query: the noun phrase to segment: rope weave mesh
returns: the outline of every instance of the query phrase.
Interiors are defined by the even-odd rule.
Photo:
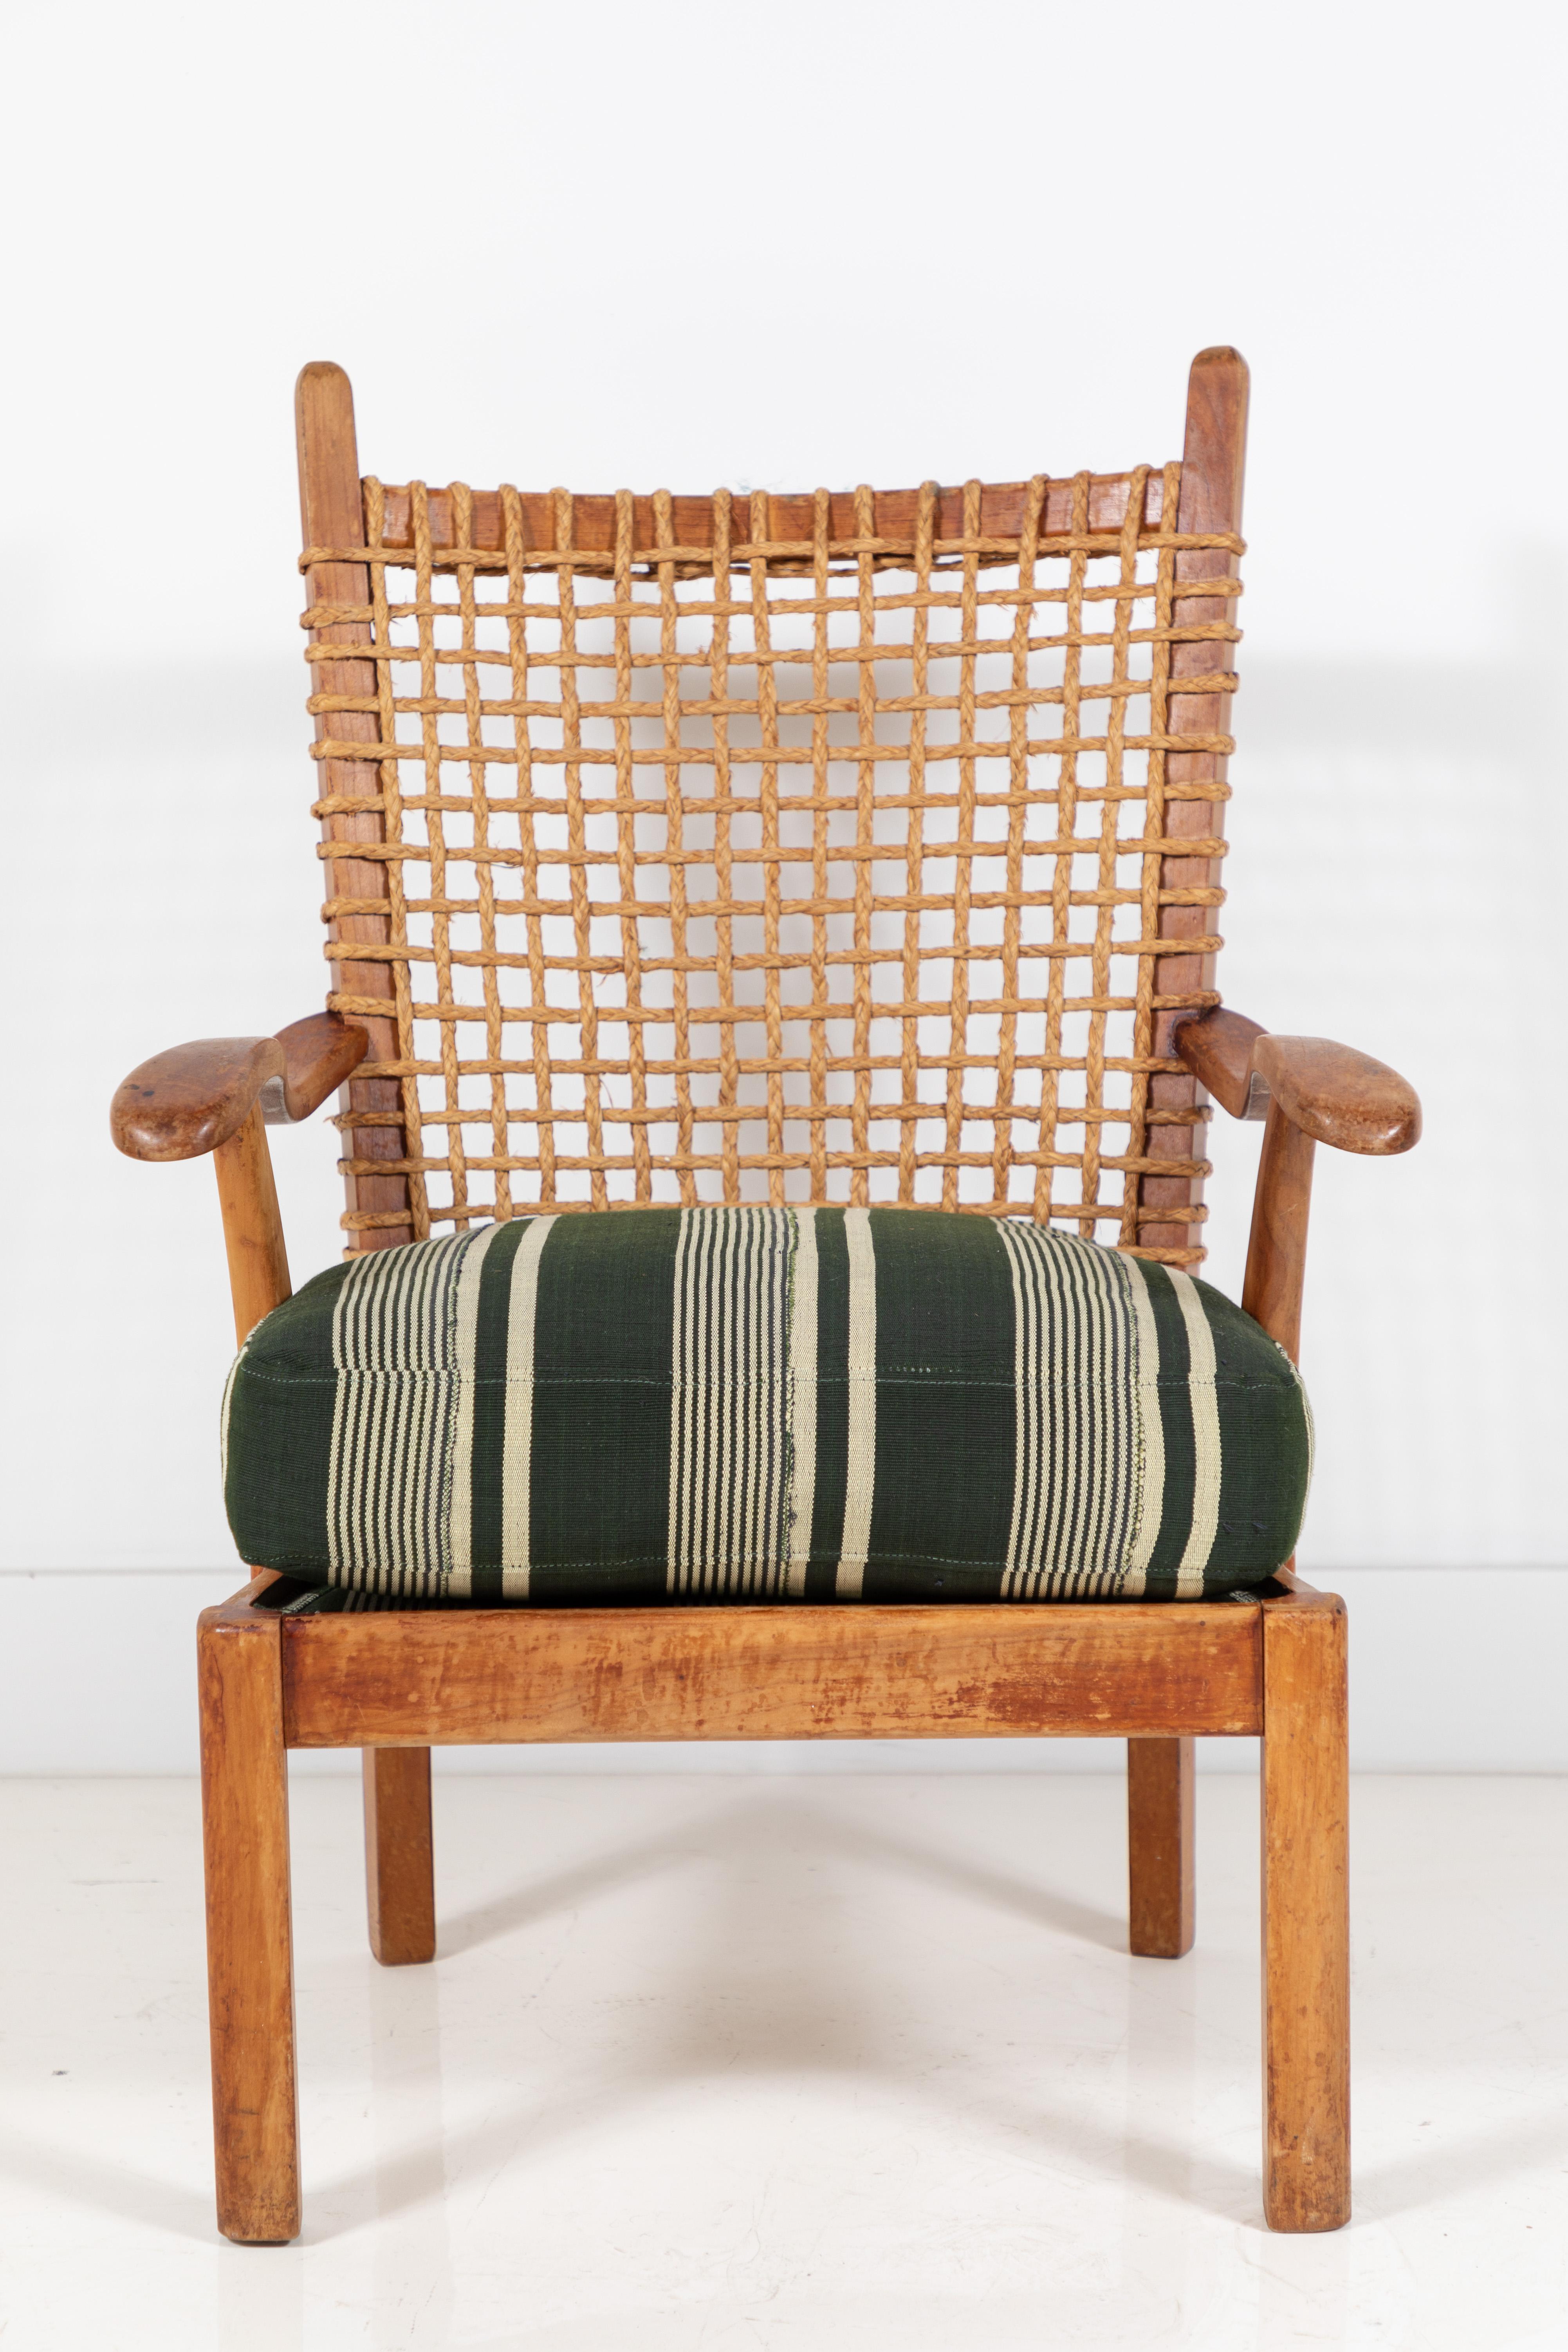
[[[344,1226],[442,1229],[549,1208],[752,1201],[927,1205],[1050,1221],[1138,1249],[1141,1224],[1197,1224],[1204,1209],[1140,1206],[1141,1176],[1201,1178],[1207,1162],[1148,1155],[1160,1121],[1201,1132],[1202,1110],[1152,1108],[1158,1012],[1217,1003],[1212,990],[1158,994],[1158,958],[1212,956],[1218,887],[1166,887],[1162,860],[1223,856],[1217,805],[1197,835],[1166,832],[1175,803],[1228,798],[1223,781],[1173,782],[1173,755],[1228,752],[1228,736],[1171,731],[1174,696],[1228,695],[1230,621],[1183,620],[1183,603],[1217,593],[1178,573],[1184,550],[1242,551],[1235,537],[1176,532],[1178,465],[1159,472],[908,493],[595,499],[363,483],[365,546],[307,550],[301,565],[363,565],[368,601],[309,605],[310,661],[362,664],[365,692],[313,695],[327,791],[321,856],[384,877],[384,896],[330,896],[336,1011],[393,1022],[395,1047],[357,1075],[398,1083],[400,1109],[346,1113],[344,1173],[407,1179],[408,1213],[350,1211]],[[1173,647],[1215,640],[1211,666],[1172,677]],[[347,945],[337,926],[362,916],[384,918],[379,943]],[[401,1159],[360,1158],[377,1127],[402,1129]],[[1198,1247],[1145,1253],[1191,1265]]]

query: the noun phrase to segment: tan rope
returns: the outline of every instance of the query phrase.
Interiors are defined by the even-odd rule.
[[[1165,886],[1165,859],[1222,856],[1223,783],[1171,782],[1170,753],[1230,751],[1229,736],[1171,731],[1172,646],[1212,645],[1212,669],[1180,679],[1183,695],[1230,693],[1232,624],[1183,622],[1184,604],[1214,587],[1176,579],[1178,552],[1242,548],[1234,535],[1175,532],[1180,467],[1131,475],[794,498],[605,499],[364,483],[366,547],[308,550],[302,562],[366,565],[369,603],[310,606],[307,626],[368,623],[374,693],[310,697],[318,718],[369,711],[379,720],[378,790],[322,794],[317,814],[380,814],[382,840],[353,845],[353,861],[386,870],[389,898],[372,901],[331,884],[327,915],[389,914],[390,942],[355,947],[356,961],[392,967],[397,1053],[362,1072],[397,1082],[403,1110],[353,1115],[347,1128],[403,1127],[405,1160],[344,1160],[347,1171],[407,1177],[416,1234],[528,1211],[756,1199],[919,1205],[1040,1217],[1135,1248],[1145,1223],[1190,1227],[1194,1246],[1146,1254],[1193,1265],[1204,1207],[1144,1209],[1142,1176],[1203,1177],[1206,1161],[1151,1157],[1150,1130],[1204,1119],[1149,1107],[1156,1013],[1218,1000],[1155,992],[1164,908],[1219,908],[1222,890]],[[1203,838],[1170,835],[1168,813],[1184,798],[1215,805]],[[385,1017],[389,1000],[336,992],[335,1009]],[[339,730],[313,746],[320,760],[363,756]],[[355,1234],[410,1221],[362,1211],[343,1222]],[[1184,954],[1215,952],[1213,918]]]

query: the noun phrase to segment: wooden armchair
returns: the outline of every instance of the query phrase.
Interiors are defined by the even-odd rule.
[[[297,396],[310,647],[332,990],[328,1009],[271,1036],[185,1045],[142,1066],[115,1097],[115,1141],[147,1160],[215,1155],[239,1340],[290,1293],[264,1125],[303,1118],[338,1089],[352,1253],[535,1213],[707,1201],[926,1205],[1055,1224],[1179,1269],[1199,1263],[1208,1099],[1266,1125],[1243,1305],[1295,1358],[1314,1145],[1392,1154],[1417,1139],[1415,1097],[1383,1065],[1322,1040],[1275,1036],[1221,1007],[1214,987],[1247,390],[1239,355],[1215,349],[1194,362],[1182,462],[1126,474],[879,494],[632,499],[387,488],[359,474],[349,382],[335,366],[308,366]],[[300,2229],[286,1750],[346,1745],[363,1749],[371,1946],[390,1965],[435,1956],[428,1750],[442,1742],[1069,1735],[1128,1739],[1131,1950],[1175,1958],[1193,1942],[1193,1738],[1263,1735],[1265,2213],[1277,2230],[1332,2230],[1348,2218],[1345,1611],[1282,1571],[1237,1604],[1129,1600],[957,1606],[384,1607],[311,1614],[289,1580],[268,1572],[201,1620],[199,1637],[218,2222],[237,2241],[282,2242]]]

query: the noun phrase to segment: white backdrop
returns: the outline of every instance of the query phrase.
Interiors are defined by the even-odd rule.
[[[8,295],[3,650],[8,790],[6,1378],[0,1765],[17,1769],[183,1766],[193,1754],[187,1620],[235,1580],[216,1475],[216,1404],[231,1347],[211,1170],[135,1166],[108,1144],[107,1099],[128,1066],[186,1035],[271,1031],[321,998],[289,388],[305,358],[340,359],[356,381],[363,463],[387,479],[784,488],[1114,467],[1179,454],[1186,361],[1204,343],[1235,341],[1255,372],[1226,998],[1273,1027],[1338,1034],[1405,1069],[1427,1106],[1422,1149],[1394,1164],[1321,1154],[1304,1354],[1321,1456],[1302,1565],[1348,1593],[1356,1618],[1356,1753],[1379,1764],[1568,1765],[1564,1712],[1545,1664],[1517,1670],[1521,1629],[1568,1628],[1568,1558],[1549,1465],[1561,1454],[1563,1258],[1538,1240],[1565,1154],[1556,1065],[1565,758],[1556,709],[1568,599],[1568,498],[1562,464],[1562,17],[1542,6],[1246,7],[869,5],[355,7],[279,0],[257,14],[149,4],[21,11],[5,150]],[[273,1139],[297,1279],[336,1255],[334,1138],[319,1124]],[[1212,1278],[1236,1292],[1258,1134],[1215,1122]]]

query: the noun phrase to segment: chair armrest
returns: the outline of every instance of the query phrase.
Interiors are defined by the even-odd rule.
[[[1271,1035],[1261,1036],[1254,1049],[1254,1066],[1284,1115],[1306,1136],[1341,1150],[1366,1155],[1391,1156],[1411,1150],[1421,1135],[1421,1108],[1415,1089],[1395,1071],[1367,1055],[1322,1038]]]
[[[1241,1014],[1220,1008],[1179,1027],[1173,1045],[1177,1056],[1231,1116],[1262,1119],[1272,1097],[1289,1122],[1310,1139],[1363,1155],[1390,1156],[1406,1151],[1420,1139],[1422,1112],[1415,1092],[1399,1074],[1370,1056],[1326,1039],[1275,1035]]]
[[[293,1123],[307,1117],[346,1079],[368,1051],[368,1033],[334,1013],[317,1013],[292,1024],[273,1037],[201,1040],[175,1047],[143,1063],[120,1085],[110,1108],[111,1135],[119,1150],[133,1158],[153,1161],[176,1161],[211,1152],[235,1136],[258,1103],[267,1124]]]

